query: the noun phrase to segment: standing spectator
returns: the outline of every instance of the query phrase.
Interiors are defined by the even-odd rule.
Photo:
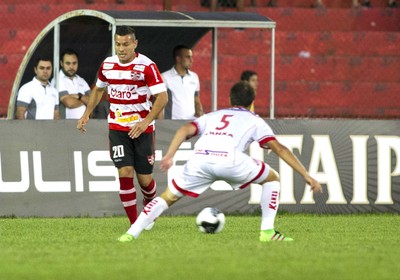
[[[204,114],[200,98],[200,84],[198,76],[196,73],[190,70],[193,63],[193,54],[191,49],[184,45],[178,45],[173,50],[174,66],[169,70],[161,74],[167,87],[168,97],[168,103],[165,108],[164,113],[164,119],[182,119],[186,120],[193,119]]]
[[[58,87],[60,102],[61,100],[60,109],[61,117],[68,119],[79,119],[83,114],[86,108],[86,105],[89,99],[90,88],[87,82],[77,74],[79,59],[78,53],[72,49],[66,49],[61,53],[60,60],[60,70],[58,80]],[[55,86],[55,81],[53,78],[52,84]]]
[[[249,82],[250,86],[254,89],[255,95],[257,95],[258,81],[258,76],[256,72],[251,70],[246,70],[242,72],[240,80]],[[254,102],[253,102],[250,109],[253,113],[254,111]]]
[[[101,100],[106,87],[108,91],[110,106],[108,121],[109,125],[109,145],[111,158],[118,169],[120,188],[120,198],[131,224],[137,219],[136,190],[134,186],[134,176],[135,172],[144,197],[143,204],[145,205],[156,196],[156,183],[152,176],[155,154],[154,139],[155,119],[163,109],[167,101],[166,87],[155,63],[147,57],[135,51],[138,44],[134,28],[127,26],[118,26],[114,38],[114,44],[116,55],[106,58],[100,67],[96,84],[92,90],[86,109],[82,117],[77,121],[77,128],[82,132],[86,131],[85,125],[88,123],[90,115],[96,106]],[[156,94],[157,96],[155,103],[151,102]]]
[[[59,108],[59,96],[57,90],[48,82],[52,74],[52,61],[48,58],[39,56],[34,67],[35,76],[32,81],[28,82],[19,89],[16,105],[16,119],[34,119],[38,120],[43,119],[60,119]]]
[[[270,149],[303,177],[314,193],[322,192],[321,186],[315,179],[311,177],[306,169],[293,153],[276,139],[274,132],[264,120],[249,111],[250,105],[254,100],[255,94],[253,89],[248,82],[240,81],[232,87],[230,95],[231,108],[224,109],[207,114],[182,126],[176,133],[165,155],[160,162],[160,166],[163,171],[167,171],[173,164],[174,155],[184,141],[195,136],[200,136],[195,146],[193,155],[184,166],[182,173],[173,178],[172,182],[164,192],[145,207],[137,220],[126,233],[119,237],[119,242],[130,242],[136,239],[147,225],[151,224],[167,209],[182,197],[187,196],[194,198],[198,197],[209,188],[212,183],[218,180],[224,180],[229,183],[234,190],[242,189],[254,182],[262,185],[261,204],[261,223],[259,240],[263,242],[278,241],[292,241],[293,239],[285,236],[275,230],[274,223],[279,205],[279,198],[280,186],[278,173],[266,163],[252,158],[245,153],[250,143],[256,140],[263,149]]]

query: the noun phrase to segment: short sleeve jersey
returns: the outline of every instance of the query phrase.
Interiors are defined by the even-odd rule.
[[[45,87],[41,82],[34,77],[33,80],[25,84],[20,88],[18,93],[16,105],[19,106],[26,107],[26,112],[25,119],[34,119],[38,120],[45,119],[54,119],[54,111],[58,110],[59,102],[59,96],[57,90],[52,86],[48,83]]]
[[[261,147],[270,141],[276,139],[274,133],[268,124],[262,118],[247,109],[237,107],[220,110],[206,114],[192,122],[197,128],[196,134],[201,136],[195,145],[195,153],[199,153],[203,155],[223,155],[232,156],[236,151],[243,152],[248,149],[249,145],[254,141],[258,142]]]
[[[166,106],[164,114],[165,119],[182,119],[189,120],[195,118],[195,97],[199,95],[200,89],[200,84],[198,76],[195,72],[188,70],[185,76],[181,76],[173,66],[171,69],[167,71],[162,73],[163,78],[167,88],[168,96],[168,103]]]
[[[120,63],[117,55],[106,58],[100,68],[96,85],[101,88],[108,86],[108,92],[110,104],[110,112],[108,117],[109,129],[113,130],[128,131],[134,124],[143,120],[148,115],[152,108],[152,102],[154,95],[162,92],[166,92],[166,88],[160,73],[155,63],[147,57],[136,52],[136,56],[132,62],[125,64]],[[154,120],[145,132],[150,132],[154,131]]]
[[[85,95],[90,93],[90,88],[88,84],[84,79],[77,75],[75,75],[72,79],[64,74],[61,70],[59,74],[59,79],[58,89],[60,98],[68,94],[75,94],[80,93]],[[87,106],[83,105],[76,108],[65,108],[66,119],[79,119],[83,114]]]

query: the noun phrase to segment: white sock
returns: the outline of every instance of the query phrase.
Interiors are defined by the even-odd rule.
[[[160,197],[156,197],[144,207],[138,218],[130,228],[127,233],[131,235],[136,239],[137,239],[140,234],[147,226],[153,222],[167,209],[168,209],[168,206],[165,200]]]
[[[261,202],[260,201],[262,213],[261,224],[261,230],[267,230],[274,229],[274,223],[277,212],[279,205],[279,201],[280,183],[277,181],[272,181],[262,185]]]

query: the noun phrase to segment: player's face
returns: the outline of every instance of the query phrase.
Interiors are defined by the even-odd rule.
[[[49,61],[39,61],[38,66],[34,68],[35,73],[38,80],[43,83],[47,83],[49,80],[52,74],[52,63]]]
[[[249,83],[252,88],[256,91],[257,91],[258,83],[258,76],[256,75],[252,75],[249,79]]]
[[[115,42],[115,50],[121,64],[122,63],[123,64],[131,62],[135,57],[135,51],[138,42],[132,34],[127,35],[123,36],[117,35],[116,34],[114,38]]]
[[[62,70],[66,76],[71,77],[75,76],[76,73],[78,69],[78,59],[76,55],[72,54],[72,55],[67,54],[65,55],[64,56],[63,61],[60,62],[60,67],[61,65]]]
[[[181,49],[181,54],[178,58],[178,62],[183,68],[188,70],[189,69],[192,67],[193,61],[193,57],[192,50],[184,49],[182,51]]]

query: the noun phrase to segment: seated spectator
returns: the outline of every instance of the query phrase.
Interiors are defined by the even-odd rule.
[[[52,61],[48,58],[41,57],[38,58],[34,67],[35,76],[32,81],[25,84],[19,89],[16,105],[16,118],[21,120],[28,119],[60,119],[59,108],[59,96],[57,90],[49,82],[53,70],[52,67]]]

